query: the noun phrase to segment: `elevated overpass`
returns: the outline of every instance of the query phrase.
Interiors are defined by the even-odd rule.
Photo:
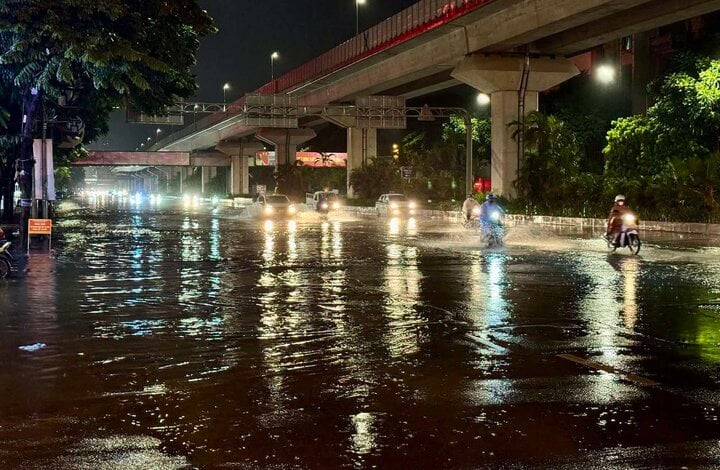
[[[578,69],[568,58],[611,40],[708,13],[720,9],[719,0],[423,0],[256,90],[259,94],[281,94],[295,96],[299,107],[351,102],[362,96],[382,94],[418,97],[463,83],[492,96],[492,186],[500,193],[511,194],[518,167],[518,148],[507,125],[525,113],[538,109],[539,93],[555,86],[579,73]],[[244,157],[243,148],[256,136],[276,135],[274,139],[262,138],[265,142],[277,145],[278,163],[290,162],[296,146],[311,136],[307,129],[291,129],[281,132],[248,126],[239,115],[216,113],[160,142],[154,149],[168,151],[191,151],[215,148],[236,157]],[[348,127],[348,170],[355,168],[376,149],[376,130],[359,127],[350,121]],[[242,106],[242,98],[233,105]]]

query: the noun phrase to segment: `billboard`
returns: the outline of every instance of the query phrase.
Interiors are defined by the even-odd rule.
[[[334,168],[332,167],[345,168],[347,165],[347,153],[341,152],[325,152],[296,152],[296,160],[302,162],[303,166],[318,168],[326,167],[327,168]],[[256,166],[276,166],[276,160],[275,151],[261,151],[256,153],[255,162]]]

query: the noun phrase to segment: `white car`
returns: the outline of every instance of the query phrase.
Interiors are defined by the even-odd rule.
[[[291,202],[287,196],[279,194],[273,195],[262,195],[253,203],[251,212],[253,216],[269,219],[279,217],[293,217],[297,212],[297,207]]]
[[[405,195],[399,194],[385,194],[380,196],[376,203],[376,211],[379,216],[388,216],[392,217],[409,216],[414,216],[416,212],[416,204],[408,199]]]

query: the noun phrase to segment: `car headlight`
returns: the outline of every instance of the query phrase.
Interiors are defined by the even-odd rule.
[[[411,209],[415,209],[416,207],[416,206],[415,202],[410,202],[409,204],[409,208]]]
[[[636,217],[632,214],[627,214],[623,216],[623,220],[628,223],[633,223],[636,221]]]

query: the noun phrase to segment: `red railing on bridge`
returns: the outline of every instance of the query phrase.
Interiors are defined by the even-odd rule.
[[[284,74],[254,91],[261,94],[276,94],[290,91],[304,84],[328,75],[345,67],[421,35],[456,19],[472,11],[496,0],[421,0],[412,6],[389,18],[304,64]],[[228,113],[215,113],[177,132],[160,142],[159,148],[224,120]],[[232,104],[241,106],[245,100],[243,96]]]
[[[306,63],[286,73],[258,89],[255,93],[268,94],[280,93],[329,74],[358,61],[399,44],[456,19],[470,11],[490,3],[495,0],[423,0]]]

